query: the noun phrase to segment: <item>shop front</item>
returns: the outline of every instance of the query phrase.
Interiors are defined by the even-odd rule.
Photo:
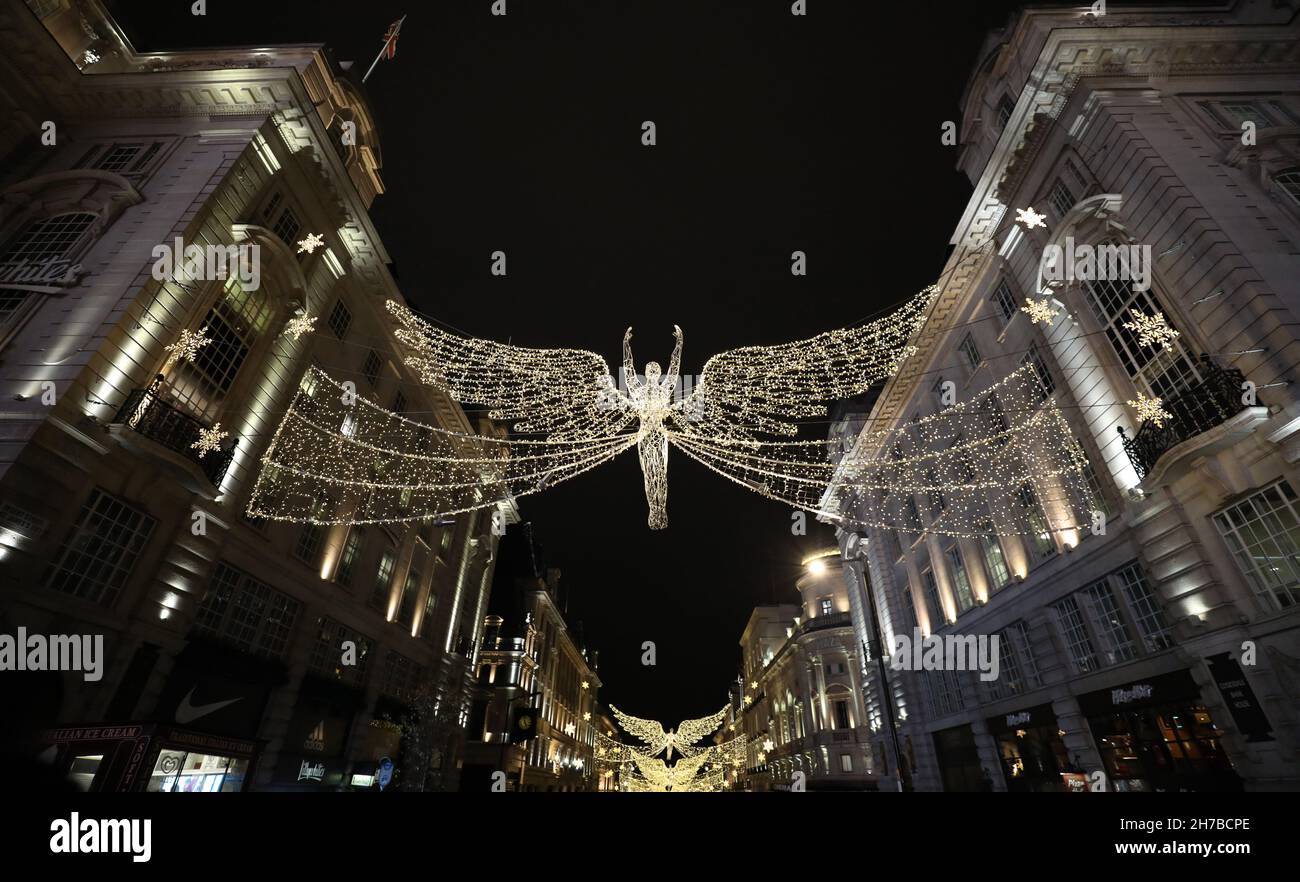
[[[232,792],[246,790],[263,744],[255,740],[209,734],[179,727],[145,723],[84,727],[65,727],[48,731],[44,740],[56,749],[55,765],[82,789],[87,791]]]
[[[259,729],[270,694],[285,678],[282,663],[252,656],[225,645],[198,639],[190,641],[176,657],[151,714],[144,718],[121,723],[63,727],[46,732],[46,743],[55,746],[58,767],[84,791],[231,792],[248,789],[253,764],[260,752]],[[138,702],[138,693],[159,658],[157,652],[138,651],[131,688],[119,690],[109,713],[129,714]]]
[[[1009,792],[1058,792],[1075,790],[1070,784],[1078,775],[1070,762],[1051,703],[999,715],[987,720],[988,729],[997,743],[1002,771]]]
[[[1110,791],[1211,791],[1242,790],[1242,783],[1223,748],[1222,731],[1203,704],[1198,687],[1186,670],[1126,683],[1078,697],[1078,703],[1089,724],[1101,756]]]
[[[288,725],[271,783],[274,790],[336,790],[344,786],[348,764],[345,755],[352,721],[362,702],[361,692],[343,684],[309,675],[304,677],[297,704]]]
[[[937,759],[941,774],[944,792],[971,792],[988,791],[992,789],[992,783],[980,762],[974,735],[969,724],[935,732],[934,737]]]

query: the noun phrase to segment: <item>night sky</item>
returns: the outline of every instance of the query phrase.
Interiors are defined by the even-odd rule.
[[[108,3],[139,50],[322,41],[365,70],[379,49],[388,25],[408,11],[395,62],[382,62],[366,86],[379,126],[386,192],[372,209],[404,294],[420,311],[467,333],[528,346],[590,348],[617,365],[623,330],[632,324],[635,360],[668,363],[674,322],[685,330],[683,374],[696,374],[714,352],[743,345],[777,343],[856,323],[903,300],[938,277],[970,186],[954,168],[958,149],[940,145],[941,122],[959,119],[958,103],[986,30],[1005,24],[1014,2],[856,3],[810,0],[807,17],[793,17],[788,0],[509,0],[506,18],[491,16],[489,0],[329,2],[208,0],[206,17],[192,17],[189,2],[119,2]],[[808,537],[791,536],[791,512],[711,473],[678,452],[670,453],[667,531],[649,532],[635,453],[520,503],[568,590],[570,621],[583,620],[588,646],[600,651],[604,701],[669,724],[719,708],[739,663],[738,639],[753,605],[797,601],[794,585],[802,555],[833,543],[833,531],[810,520]],[[808,252],[808,276],[791,276],[790,253]],[[508,277],[490,275],[490,254],[507,252]],[[657,642],[658,666],[640,665],[642,641]],[[643,120],[657,123],[658,146],[641,146]]]

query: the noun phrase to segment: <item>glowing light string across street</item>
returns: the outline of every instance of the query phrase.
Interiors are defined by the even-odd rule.
[[[480,404],[515,433],[510,439],[450,433],[386,410],[314,369],[275,433],[249,505],[250,515],[286,520],[334,523],[413,521],[493,506],[574,477],[635,447],[641,461],[651,529],[666,527],[667,451],[673,445],[715,471],[766,496],[843,523],[961,535],[1073,530],[1088,522],[1092,504],[1084,477],[1086,459],[1030,364],[973,398],[877,438],[891,454],[883,461],[828,462],[826,441],[771,440],[798,434],[798,420],[826,415],[826,403],[858,394],[897,372],[938,291],[932,285],[890,315],[860,327],[827,332],[797,343],[730,350],[708,359],[693,392],[677,396],[683,336],[679,328],[668,370],[651,361],[638,377],[626,333],[621,385],[616,386],[603,359],[593,352],[564,349],[528,349],[449,333],[390,301],[406,363],[425,382],[459,401]],[[916,495],[929,497],[929,516],[920,524]]]

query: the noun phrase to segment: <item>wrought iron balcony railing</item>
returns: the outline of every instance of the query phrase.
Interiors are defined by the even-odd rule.
[[[237,440],[218,451],[210,451],[203,455],[193,445],[200,439],[200,433],[210,427],[166,401],[159,389],[159,383],[146,388],[133,390],[114,418],[114,422],[125,426],[169,450],[185,457],[197,465],[209,481],[215,486],[219,484],[233,458]]]
[[[1132,438],[1127,436],[1122,426],[1117,428],[1126,452],[1140,479],[1144,479],[1164,453],[1181,443],[1223,423],[1243,410],[1244,374],[1238,369],[1221,367],[1208,356],[1203,354],[1197,357],[1197,367],[1203,379],[1179,394],[1163,401],[1162,408],[1173,416],[1158,427],[1151,419],[1143,423]]]

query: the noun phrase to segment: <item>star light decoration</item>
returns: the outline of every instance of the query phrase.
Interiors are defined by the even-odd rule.
[[[1152,348],[1161,347],[1171,351],[1174,347],[1174,341],[1180,336],[1179,332],[1171,327],[1163,314],[1158,312],[1152,315],[1148,315],[1131,308],[1130,312],[1134,320],[1122,325],[1136,334],[1139,346]]]
[[[1091,523],[1092,502],[1084,473],[1088,463],[1053,401],[1045,401],[1030,365],[926,419],[868,433],[855,454],[828,461],[826,440],[789,440],[799,432],[799,420],[827,416],[826,402],[850,397],[895,374],[916,348],[913,342],[938,291],[933,285],[892,313],[861,327],[832,331],[795,343],[730,350],[709,358],[692,390],[679,395],[681,330],[667,372],[652,362],[637,376],[627,333],[619,386],[601,356],[582,350],[521,348],[446,332],[390,301],[406,363],[428,387],[459,402],[485,405],[490,418],[507,423],[512,437],[470,435],[411,420],[358,395],[315,367],[275,431],[248,505],[250,516],[317,524],[414,522],[503,505],[577,476],[635,448],[639,456],[652,530],[666,526],[667,456],[669,444],[727,479],[847,529],[881,528],[959,536],[1017,533],[1076,530]],[[921,524],[917,500],[927,500],[931,517]]]
[[[1023,223],[1026,229],[1033,229],[1037,227],[1046,227],[1045,220],[1047,215],[1038,214],[1032,206],[1026,209],[1016,209],[1017,216],[1015,222]]]
[[[314,333],[317,317],[305,314],[295,316],[289,319],[280,336],[291,336],[295,343],[301,336]]]
[[[312,254],[316,248],[324,246],[324,240],[322,235],[312,233],[308,234],[306,238],[297,242],[298,248],[296,253],[305,253]]]
[[[178,361],[194,362],[200,350],[214,341],[207,336],[208,329],[205,325],[196,332],[182,328],[179,339],[163,348],[168,354],[164,367],[169,368]]]
[[[189,446],[198,451],[198,458],[202,459],[208,452],[221,452],[221,441],[228,436],[228,432],[222,430],[219,421],[211,427],[199,429],[199,438]]]
[[[1173,415],[1163,409],[1163,400],[1159,397],[1148,398],[1144,393],[1138,393],[1137,399],[1125,402],[1137,413],[1140,420],[1144,422],[1149,422],[1158,427],[1163,427],[1166,420],[1173,419]]]
[[[1051,298],[1045,297],[1041,299],[1026,298],[1025,303],[1020,310],[1028,315],[1032,323],[1051,326],[1058,312],[1053,308]]]

